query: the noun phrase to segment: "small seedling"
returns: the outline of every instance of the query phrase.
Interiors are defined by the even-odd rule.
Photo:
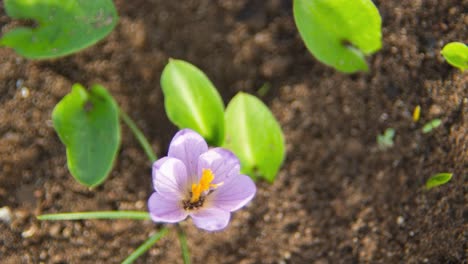
[[[461,70],[462,72],[468,68],[468,47],[464,43],[458,42],[452,42],[445,45],[442,50],[441,53],[448,63],[453,66]]]
[[[210,144],[217,146],[222,146],[232,151],[240,159],[242,172],[255,179],[260,176],[270,182],[274,180],[285,156],[284,137],[278,122],[265,104],[254,96],[240,92],[231,100],[225,111],[221,97],[212,83],[202,71],[190,63],[180,60],[171,59],[163,71],[161,79],[161,85],[165,98],[165,106],[169,119],[181,129],[190,128],[205,137]]]
[[[256,93],[259,97],[263,97],[268,94],[269,91],[270,93],[271,87],[270,83],[267,82],[265,83],[258,89]]]
[[[424,134],[429,133],[434,129],[440,126],[442,123],[441,119],[434,119],[430,121],[423,126],[422,131]]]
[[[439,173],[430,177],[427,181],[425,185],[426,190],[429,190],[435,187],[446,184],[447,183],[452,179],[453,174],[451,173]]]
[[[393,147],[394,144],[393,139],[395,135],[395,130],[392,128],[387,128],[384,133],[385,134],[379,135],[377,137],[377,142],[379,149],[384,150]]]

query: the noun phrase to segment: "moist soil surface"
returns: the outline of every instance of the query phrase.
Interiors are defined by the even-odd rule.
[[[222,232],[209,233],[196,228],[189,219],[181,225],[186,230],[193,263],[466,263],[467,256],[468,90],[468,76],[447,64],[439,53],[443,45],[452,41],[467,42],[468,0],[374,1],[383,19],[383,48],[368,59],[370,72],[349,75],[342,74],[320,63],[309,54],[299,36],[293,20],[291,1],[273,0],[220,0],[214,1],[116,0],[120,23],[108,37],[94,46],[71,56],[53,60],[30,61],[5,48],[0,49],[0,206],[11,210],[11,221],[0,221],[0,263],[119,263],[152,234],[163,226],[150,221],[104,220],[41,222],[36,219],[38,214],[61,212],[107,210],[146,210],[146,202],[152,191],[151,164],[128,128],[122,124],[123,138],[117,161],[111,174],[104,184],[91,190],[79,185],[67,171],[65,149],[51,126],[51,113],[55,104],[69,91],[73,82],[88,86],[98,83],[106,87],[147,136],[158,156],[165,155],[171,138],[178,129],[166,118],[159,81],[162,70],[170,58],[186,59],[203,70],[219,90],[226,104],[239,91],[255,94],[265,84],[271,88],[261,99],[269,106],[284,130],[287,156],[275,182],[271,184],[259,181],[257,195],[247,207],[233,213],[230,225]],[[174,226],[170,226],[171,232],[139,259],[136,263],[183,263]],[[453,172],[453,178],[448,184],[426,191],[423,186],[429,177],[440,172]],[[379,150],[375,137],[387,128],[395,128],[394,146],[386,150]],[[7,17],[2,5],[0,12],[1,33],[19,24]],[[422,124],[439,117],[443,124],[426,135],[421,132]],[[419,104],[422,109],[420,122],[412,122],[412,111]]]

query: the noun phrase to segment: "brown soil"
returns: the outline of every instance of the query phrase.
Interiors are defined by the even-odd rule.
[[[98,82],[108,88],[120,104],[137,122],[160,156],[166,153],[168,144],[176,129],[165,116],[159,80],[161,72],[170,57],[188,60],[203,69],[219,89],[226,103],[239,91],[254,93],[266,82],[272,87],[263,100],[270,107],[284,129],[287,145],[287,157],[274,185],[258,182],[258,195],[248,207],[235,213],[229,227],[223,232],[209,233],[196,229],[190,221],[184,222],[194,263],[466,263],[468,238],[467,218],[468,128],[468,76],[445,63],[439,52],[445,43],[452,41],[467,41],[468,0],[375,1],[383,18],[383,49],[369,59],[371,71],[366,74],[343,75],[319,63],[309,55],[297,33],[291,11],[291,0],[221,0],[213,1],[117,0],[116,4],[121,17],[119,24],[110,36],[93,47],[69,57],[46,61],[29,61],[6,49],[0,49],[0,207],[10,207],[13,217],[11,223],[0,222],[0,263],[118,263],[161,226],[148,221],[88,221],[38,222],[34,216],[43,213],[98,210],[144,210],[152,188],[149,162],[127,127],[123,126],[123,141],[117,162],[109,179],[95,190],[88,190],[74,181],[66,167],[65,150],[51,126],[51,110],[76,81],[87,86]],[[172,232],[136,262],[141,263],[181,263],[179,242]],[[446,171],[455,173],[452,182],[429,191],[423,189],[425,181],[433,174]],[[376,136],[389,127],[396,128],[395,146],[387,151],[377,150]],[[429,134],[421,134],[421,125],[434,118],[441,118],[444,124]],[[0,8],[0,25],[5,33],[14,24]],[[422,120],[416,124],[412,122],[411,113],[416,104],[422,106]]]

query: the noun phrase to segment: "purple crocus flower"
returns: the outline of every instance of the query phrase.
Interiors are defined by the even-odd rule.
[[[210,231],[220,230],[226,227],[229,222],[231,212],[237,210],[247,204],[255,196],[256,188],[252,180],[247,176],[240,174],[240,163],[236,156],[228,150],[221,148],[215,148],[209,149],[204,139],[197,133],[189,129],[183,129],[176,134],[170,143],[168,155],[156,161],[153,165],[153,183],[155,191],[149,199],[148,204],[150,215],[153,221],[158,222],[176,223],[182,221],[190,215],[195,225],[200,228]]]

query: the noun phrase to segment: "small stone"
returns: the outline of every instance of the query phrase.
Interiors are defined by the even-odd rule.
[[[35,234],[38,230],[37,226],[33,225],[30,228],[22,232],[21,235],[24,238],[29,238],[35,235]]]
[[[55,237],[59,235],[61,227],[60,228],[60,224],[55,224],[51,226],[49,230],[49,234],[53,237]]]
[[[70,238],[72,234],[72,229],[69,227],[67,227],[63,229],[62,233],[63,237],[68,238]]]
[[[24,80],[22,79],[18,79],[16,82],[16,88],[19,88],[23,86]]]
[[[405,220],[402,216],[398,216],[397,219],[397,224],[401,226],[404,224]]]
[[[40,260],[45,260],[47,257],[47,253],[44,249],[43,252],[42,250],[39,256]]]
[[[21,93],[21,97],[24,98],[28,98],[30,94],[30,92],[28,88],[26,87],[22,87],[20,91]]]
[[[442,112],[442,108],[438,105],[432,105],[429,110],[429,115],[432,117],[440,116]]]
[[[6,206],[1,208],[0,209],[0,221],[1,221],[8,224],[10,223],[12,219],[12,215],[11,211],[8,206],[7,208]]]
[[[143,201],[140,200],[135,203],[135,207],[138,209],[143,209],[146,205],[147,204]]]

